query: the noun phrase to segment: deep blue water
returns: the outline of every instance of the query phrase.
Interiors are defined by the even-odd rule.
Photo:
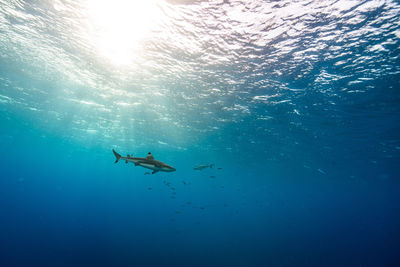
[[[397,1],[150,1],[140,4],[130,1],[79,1],[48,0],[44,1],[6,1],[0,7],[0,266],[398,266],[400,262],[400,57],[400,5]],[[176,172],[146,175],[147,169],[120,161],[116,165],[112,149],[125,156],[145,157],[150,151],[156,159],[176,167]],[[197,164],[216,164],[213,168],[193,170]]]

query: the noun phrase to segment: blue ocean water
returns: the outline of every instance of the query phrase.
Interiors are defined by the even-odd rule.
[[[400,262],[400,175],[400,3],[394,0],[282,1],[192,1],[186,0],[154,1],[77,1],[59,0],[25,1],[9,0],[0,4],[0,266],[398,266]],[[176,168],[176,172],[145,174],[150,170],[121,161],[115,164],[112,148],[123,156],[145,157],[150,151],[155,158]],[[193,170],[198,164],[216,164],[211,168]]]

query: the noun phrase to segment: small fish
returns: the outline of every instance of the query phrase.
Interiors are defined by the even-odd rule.
[[[321,169],[318,169],[319,172],[323,174],[326,174],[326,172]]]
[[[210,178],[216,178],[216,176],[210,176]]]
[[[150,172],[145,172],[144,175],[150,175]]]
[[[220,167],[216,168],[219,170],[222,170],[222,168]]]
[[[152,190],[152,187],[148,187],[148,190]]]

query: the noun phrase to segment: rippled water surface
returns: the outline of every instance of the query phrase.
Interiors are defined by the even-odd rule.
[[[383,266],[399,264],[399,223],[400,101],[400,5],[398,1],[369,0],[305,1],[204,1],[176,0],[127,1],[65,0],[11,1],[0,2],[0,141],[1,147],[0,218],[4,225],[0,231],[0,261],[7,266],[47,265],[68,266],[87,265],[230,266]],[[123,162],[114,165],[113,148],[124,155],[145,156],[150,150],[155,158],[177,167],[177,172],[145,175],[146,170]],[[216,164],[201,171],[192,170],[196,164]]]

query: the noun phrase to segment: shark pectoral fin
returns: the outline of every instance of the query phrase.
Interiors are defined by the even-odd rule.
[[[158,170],[155,170],[151,173],[154,174],[158,172]]]

